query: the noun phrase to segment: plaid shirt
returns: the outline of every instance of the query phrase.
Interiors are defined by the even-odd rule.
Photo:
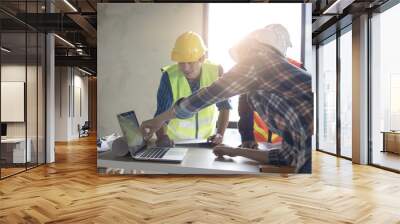
[[[307,162],[311,159],[311,137],[313,133],[313,95],[311,87],[311,76],[303,70],[296,67],[290,64],[285,57],[272,47],[253,42],[248,44],[243,48],[242,57],[239,62],[221,78],[208,87],[202,89],[195,94],[185,98],[180,99],[174,106],[175,113],[178,118],[188,118],[201,109],[207,106],[221,101],[235,95],[244,94],[248,94],[248,99],[253,110],[257,111],[261,117],[272,131],[283,137],[282,148],[268,151],[267,163],[275,165],[288,165],[296,167],[296,172]]]

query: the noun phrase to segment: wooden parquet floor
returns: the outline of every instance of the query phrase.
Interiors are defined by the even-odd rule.
[[[96,158],[95,137],[89,137],[79,141],[56,145],[56,163],[40,167],[0,181],[0,223],[155,223],[364,223],[400,223],[400,175],[368,166],[353,165],[351,162],[318,152],[313,153],[313,175],[291,175],[284,177],[279,175],[259,176],[100,176],[96,173]]]

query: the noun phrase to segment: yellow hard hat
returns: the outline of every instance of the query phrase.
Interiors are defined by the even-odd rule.
[[[175,45],[171,53],[171,60],[178,62],[193,62],[197,61],[204,55],[206,51],[206,47],[201,37],[201,36],[194,32],[190,31],[182,34],[178,37],[175,43]]]

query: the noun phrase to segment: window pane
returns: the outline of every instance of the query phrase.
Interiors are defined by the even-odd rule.
[[[319,106],[318,123],[319,127],[318,132],[319,139],[318,140],[318,144],[319,149],[332,153],[336,153],[336,40],[333,40],[324,45],[321,45],[318,49],[318,63],[319,67],[318,76],[319,74],[318,85],[319,90],[318,93],[318,108]]]
[[[27,60],[27,76],[26,85],[27,97],[26,101],[27,105],[26,111],[27,115],[27,140],[31,151],[30,156],[31,157],[28,163],[28,168],[32,167],[37,165],[37,156],[38,158],[37,149],[37,80],[38,66],[37,68],[38,58],[37,56],[38,52],[37,45],[38,37],[36,32],[27,32],[27,44],[28,51]]]
[[[214,3],[209,5],[208,30],[208,46],[209,50],[208,55],[210,60],[223,66],[225,72],[229,70],[234,64],[228,52],[231,47],[247,34],[256,29],[262,28],[269,24],[279,23],[285,26],[288,30],[290,34],[293,47],[288,49],[287,56],[300,62],[301,44],[301,4],[225,4]],[[231,97],[231,101],[233,109],[230,113],[230,121],[239,121],[238,108],[238,97]],[[281,16],[283,15],[291,15],[289,16]]]
[[[42,164],[45,163],[45,86],[45,61],[46,57],[45,48],[45,34],[39,33],[38,57],[39,62],[38,63],[38,80],[37,78],[38,84],[38,147],[38,164]]]
[[[400,46],[398,42],[400,38],[400,33],[392,27],[398,27],[398,21],[400,21],[400,3],[392,8],[380,14],[374,15],[371,21],[372,29],[372,69],[371,86],[372,96],[371,100],[372,140],[372,163],[398,170],[400,170],[400,155],[392,152],[400,152],[400,133],[395,135],[389,134],[390,139],[385,140],[382,132],[389,132],[392,130],[400,130],[400,107],[399,103],[400,85],[400,68],[398,60],[398,52],[400,52]],[[384,141],[386,145],[384,148]]]
[[[352,156],[352,35],[351,30],[340,37],[340,70],[341,68],[340,77],[340,109],[341,131],[341,155],[351,158]]]
[[[1,50],[1,107],[1,122],[4,129],[2,134],[1,147],[1,172],[2,178],[25,170],[25,165],[26,161],[30,162],[31,157],[30,144],[26,142],[26,121],[24,116],[25,110],[25,103],[26,77],[27,72],[26,59],[26,32],[12,33],[1,33],[1,48],[7,50]]]

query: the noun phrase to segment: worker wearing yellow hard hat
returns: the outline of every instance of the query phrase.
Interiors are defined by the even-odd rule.
[[[200,89],[210,85],[219,78],[223,71],[221,66],[206,60],[206,47],[200,35],[194,32],[190,31],[182,34],[177,38],[171,53],[171,59],[176,64],[167,65],[162,68],[162,75],[157,95],[157,107],[156,116],[166,111],[180,99],[189,96]],[[215,144],[219,144],[222,142],[224,133],[229,121],[229,111],[231,108],[229,101],[226,100],[204,108],[197,112],[193,117],[186,119],[172,119],[156,132],[157,138],[156,144],[160,146],[169,146],[173,145],[175,141],[197,139],[208,139]],[[216,106],[220,112],[217,120],[217,114]],[[217,125],[217,130],[215,131]]]

